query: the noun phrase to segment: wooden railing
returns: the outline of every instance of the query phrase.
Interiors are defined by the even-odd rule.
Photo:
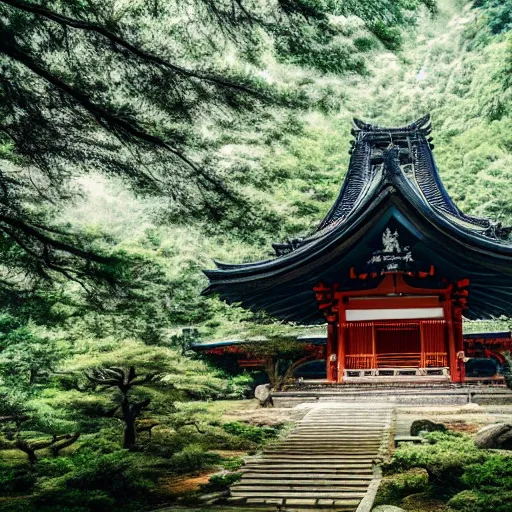
[[[448,367],[448,358],[446,352],[428,352],[424,354],[424,361],[422,365],[424,367]]]
[[[386,368],[409,367],[420,367],[421,361],[421,353],[389,353],[385,354],[377,354],[376,359],[376,368]]]
[[[345,368],[350,369],[370,369],[374,367],[374,356],[371,354],[358,354],[356,355],[347,355],[345,358]]]

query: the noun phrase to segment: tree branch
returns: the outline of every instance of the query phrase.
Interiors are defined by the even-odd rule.
[[[14,60],[24,65],[34,73],[58,89],[66,93],[78,104],[92,115],[100,125],[110,126],[115,132],[116,128],[139,140],[168,151],[189,167],[199,176],[203,178],[220,191],[233,198],[233,194],[220,182],[207,174],[183,153],[170,145],[162,138],[149,133],[136,124],[128,121],[112,113],[102,106],[93,102],[88,95],[65,82],[40,65],[27,53],[4,40],[0,51]]]
[[[111,264],[113,259],[101,256],[92,252],[82,250],[74,246],[47,236],[25,222],[10,216],[0,214],[0,222],[3,222],[21,231],[26,235],[36,239],[43,244],[79,257],[85,259],[94,261],[103,264]]]
[[[104,37],[140,58],[171,70],[184,76],[199,79],[213,84],[217,86],[229,88],[238,91],[263,99],[263,95],[257,91],[242,84],[238,84],[213,75],[200,72],[195,70],[191,70],[171,63],[162,58],[140,48],[131,43],[99,24],[74,19],[38,5],[32,4],[19,0],[0,0],[0,2],[21,10],[42,16],[55,22],[63,26],[96,33]]]

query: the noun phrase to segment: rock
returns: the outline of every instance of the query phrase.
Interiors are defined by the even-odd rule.
[[[436,432],[434,431],[444,432],[448,429],[442,424],[436,423],[431,421],[427,419],[423,419],[419,420],[415,420],[412,424],[410,430],[410,436],[417,436],[421,433],[430,432]]]
[[[394,506],[390,505],[381,505],[372,509],[372,512],[406,512],[405,510],[399,507]]]
[[[265,407],[271,405],[273,405],[270,387],[270,384],[264,384],[262,385],[258,385],[255,389],[254,393],[255,397],[259,400],[261,406]]]
[[[475,438],[475,442],[478,447],[482,449],[501,449],[512,450],[512,424],[499,423],[499,424],[488,425],[478,431]]]

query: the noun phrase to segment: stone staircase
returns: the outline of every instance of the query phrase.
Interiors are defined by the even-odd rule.
[[[267,446],[262,455],[249,461],[244,468],[242,479],[231,487],[229,503],[249,506],[260,506],[277,510],[283,508],[296,510],[305,509],[328,509],[342,511],[356,511],[374,479],[374,465],[388,451],[393,409],[389,404],[344,405],[332,403],[315,404],[284,440]]]

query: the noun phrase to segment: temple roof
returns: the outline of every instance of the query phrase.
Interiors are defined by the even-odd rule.
[[[280,319],[306,324],[320,323],[324,321],[317,307],[313,288],[318,282],[337,283],[344,289],[354,289],[361,285],[350,279],[349,270],[354,267],[383,271],[380,265],[383,255],[392,254],[402,270],[411,270],[431,264],[435,266],[439,286],[431,283],[429,287],[442,287],[441,281],[470,278],[467,318],[488,318],[512,314],[512,246],[507,239],[512,230],[490,220],[466,215],[453,202],[442,183],[433,157],[430,116],[426,116],[402,128],[382,128],[355,119],[352,132],[354,139],[349,168],[337,199],[316,230],[308,236],[274,246],[277,258],[249,264],[231,264],[216,262],[217,270],[204,271],[211,282],[204,294],[216,293],[229,303],[239,303],[250,310],[263,310]]]

